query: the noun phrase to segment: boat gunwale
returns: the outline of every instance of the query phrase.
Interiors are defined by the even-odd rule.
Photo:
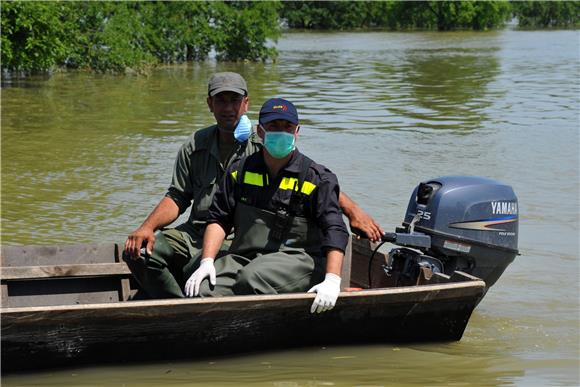
[[[228,305],[245,304],[256,302],[265,302],[301,300],[313,299],[316,295],[312,293],[287,293],[289,294],[265,295],[241,295],[222,297],[200,298],[159,299],[151,300],[127,301],[107,303],[64,305],[22,307],[0,307],[0,315],[8,315],[22,313],[70,311],[84,311],[109,309],[126,310],[138,308],[149,307],[153,308],[160,307],[185,306],[212,304]],[[379,288],[367,289],[345,292],[340,292],[338,300],[343,299],[376,297],[417,293],[427,293],[472,288],[485,290],[486,284],[482,279],[467,279],[456,282],[429,284],[406,286],[391,288]]]

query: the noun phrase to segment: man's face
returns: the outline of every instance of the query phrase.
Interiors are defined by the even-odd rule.
[[[219,128],[226,131],[234,131],[236,125],[243,114],[247,112],[249,102],[249,98],[243,95],[230,91],[226,91],[217,94],[212,97],[208,97],[207,101],[209,109],[213,113]]]

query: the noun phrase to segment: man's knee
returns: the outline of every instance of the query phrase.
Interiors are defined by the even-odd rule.
[[[260,271],[261,267],[249,267],[247,266],[240,270],[237,274],[235,282],[232,288],[234,294],[238,295],[251,294],[265,294],[276,293],[264,279]]]
[[[168,263],[174,255],[174,251],[160,230],[155,233],[156,240],[150,255],[146,254],[142,248],[140,255],[135,259],[131,258],[124,250],[122,256],[123,260],[127,263],[130,268],[135,267],[140,267],[144,265],[148,267],[159,268],[164,268],[168,266]]]
[[[199,297],[203,298],[212,297],[218,297],[231,296],[235,295],[233,291],[231,286],[230,281],[220,281],[219,276],[217,282],[215,286],[210,284],[208,278],[201,282],[199,293]]]
[[[206,279],[201,282],[198,296],[202,298],[219,296],[218,295],[214,293],[213,289],[214,287],[209,285],[211,284],[210,283],[208,279]]]
[[[171,267],[175,265],[174,260],[175,253],[173,249],[162,233],[158,231],[155,235],[156,239],[155,243],[150,255],[145,254],[144,249],[137,259],[134,259],[124,252],[123,257],[134,277],[144,291],[152,298],[160,298],[183,297],[179,282],[181,279],[181,273],[177,272]]]
[[[145,262],[143,258],[139,257],[135,259],[130,256],[124,251],[123,250],[122,256],[123,262],[124,260],[132,273],[136,275],[139,272],[143,271],[145,268]]]
[[[157,259],[162,259],[167,261],[172,258],[175,253],[174,250],[169,241],[165,236],[162,231],[157,231],[155,234],[155,241],[153,249],[151,253],[151,256]]]

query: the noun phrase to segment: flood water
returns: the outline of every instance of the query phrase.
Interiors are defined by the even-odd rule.
[[[193,361],[111,367],[98,367],[5,376],[1,382],[7,386],[188,386],[579,386],[579,136],[580,124],[579,31],[505,31],[484,33],[288,33],[279,42],[280,58],[276,64],[219,64],[214,62],[163,68],[143,77],[61,73],[49,78],[7,82],[2,89],[1,231],[3,245],[36,245],[119,242],[144,220],[168,187],[176,151],[190,133],[213,122],[205,102],[207,78],[215,71],[236,70],[247,78],[252,100],[249,117],[255,121],[262,101],[278,95],[295,102],[301,115],[302,128],[298,146],[302,151],[338,174],[342,188],[390,232],[401,223],[411,191],[421,181],[441,175],[479,175],[510,183],[518,196],[520,213],[519,256],[476,309],[461,341],[452,343],[308,348]]]

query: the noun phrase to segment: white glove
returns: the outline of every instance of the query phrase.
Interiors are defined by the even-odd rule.
[[[185,287],[185,293],[187,297],[191,297],[198,296],[201,283],[205,278],[210,277],[210,283],[215,286],[216,284],[216,272],[213,258],[203,258],[201,261],[200,267],[193,273],[187,281]]]
[[[340,291],[341,278],[337,275],[332,273],[326,273],[325,280],[311,288],[307,293],[316,292],[317,294],[310,310],[311,314],[315,312],[320,313],[331,309],[334,307]]]

